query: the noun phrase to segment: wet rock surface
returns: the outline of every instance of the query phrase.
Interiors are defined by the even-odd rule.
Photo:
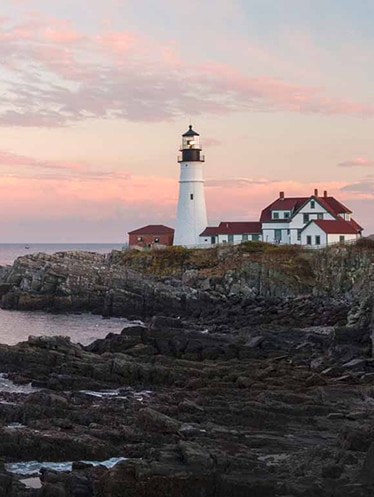
[[[12,346],[0,345],[0,364],[12,388],[4,388],[0,393],[0,459],[0,496],[123,497],[210,496],[214,497],[239,496],[372,496],[374,489],[373,471],[374,421],[374,362],[371,355],[370,329],[342,326],[295,327],[255,325],[234,329],[221,323],[211,323],[203,328],[197,323],[157,316],[146,325],[127,328],[119,335],[113,334],[86,347],[71,343],[66,337],[31,337],[27,342]],[[8,463],[38,461],[47,465],[39,474],[17,474],[10,472]],[[74,463],[70,471],[57,471],[47,464],[53,461]],[[126,458],[109,469],[98,463],[120,457]]]

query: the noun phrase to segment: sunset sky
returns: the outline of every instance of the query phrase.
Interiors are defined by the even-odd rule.
[[[210,225],[222,220],[258,220],[260,211],[284,190],[287,196],[307,196],[316,189],[327,190],[350,208],[367,235],[374,232],[374,1],[368,0],[52,0],[2,0],[0,23],[0,175],[2,242],[123,242],[128,231],[146,224],[175,224],[179,169],[176,159],[181,136],[191,122],[200,135],[205,155],[206,198]]]

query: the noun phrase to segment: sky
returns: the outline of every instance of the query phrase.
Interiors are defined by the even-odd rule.
[[[2,242],[125,242],[128,231],[150,223],[175,226],[179,171],[177,157],[182,135],[191,123],[200,134],[205,156],[205,187],[209,224],[225,221],[258,221],[261,210],[285,190],[286,196],[310,196],[316,188],[327,191],[349,207],[367,235],[374,232],[374,30],[374,1],[366,0],[172,0],[3,0],[0,19],[0,185]]]

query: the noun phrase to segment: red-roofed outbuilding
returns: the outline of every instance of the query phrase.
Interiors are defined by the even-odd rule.
[[[129,237],[129,247],[151,247],[155,245],[162,246],[169,246],[173,245],[174,229],[163,225],[148,225],[132,231],[128,233]]]

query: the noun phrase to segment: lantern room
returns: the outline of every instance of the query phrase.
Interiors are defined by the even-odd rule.
[[[199,134],[192,129],[192,125],[189,125],[188,131],[182,135],[182,144],[180,148],[182,156],[178,157],[178,162],[204,162],[204,157],[200,153],[202,149],[200,143],[200,138]]]
[[[199,134],[192,129],[192,125],[190,125],[188,131],[182,135],[182,145],[181,150],[190,149],[200,149]]]

